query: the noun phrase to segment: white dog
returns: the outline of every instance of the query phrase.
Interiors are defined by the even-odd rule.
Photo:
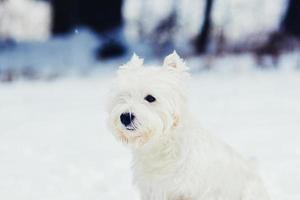
[[[134,55],[128,63],[120,67],[111,102],[109,121],[114,134],[119,140],[131,147],[133,154],[133,162],[134,180],[140,190],[142,200],[265,200],[269,199],[259,177],[255,173],[250,164],[228,146],[198,127],[187,106],[186,99],[186,89],[185,84],[189,76],[187,68],[181,58],[175,52],[166,57],[162,68],[156,67],[143,67],[143,60]]]

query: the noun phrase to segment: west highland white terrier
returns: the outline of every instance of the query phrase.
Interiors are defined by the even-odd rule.
[[[117,139],[131,147],[133,155],[133,169],[134,181],[140,191],[142,200],[269,200],[268,196],[260,179],[249,163],[230,147],[200,128],[188,108],[187,104],[186,83],[189,78],[188,69],[182,59],[175,52],[165,58],[163,67],[143,67],[143,60],[134,55],[128,63],[120,67],[115,85],[112,91],[113,96],[110,102],[109,113],[109,123],[112,130]]]

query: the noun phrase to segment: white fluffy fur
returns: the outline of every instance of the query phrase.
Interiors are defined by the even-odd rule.
[[[142,200],[265,200],[269,199],[259,177],[255,173],[250,164],[231,148],[200,128],[189,111],[186,102],[186,90],[185,83],[189,76],[187,68],[181,58],[175,52],[165,58],[163,67],[143,67],[143,60],[134,55],[128,63],[120,67],[110,103],[110,111],[109,123],[116,138],[131,147],[133,154],[133,164],[134,180],[140,191]],[[131,112],[136,116],[132,125],[135,130],[127,130],[120,121],[120,115],[125,112]],[[149,94],[156,98],[155,102],[149,103],[143,98]]]

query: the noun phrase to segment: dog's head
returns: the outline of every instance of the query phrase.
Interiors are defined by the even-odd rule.
[[[134,55],[128,63],[120,67],[118,71],[118,75],[112,91],[112,98],[109,103],[109,124],[113,131],[116,137],[124,143],[137,147],[141,147],[169,134],[174,129],[180,125],[181,118],[185,109],[186,99],[186,92],[185,85],[186,79],[189,75],[186,67],[182,59],[174,52],[164,59],[163,67],[144,67],[142,59]]]

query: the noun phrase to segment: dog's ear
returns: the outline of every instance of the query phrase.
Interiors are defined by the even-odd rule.
[[[180,57],[174,49],[173,53],[165,57],[163,65],[165,69],[177,71],[184,72],[188,71],[189,68],[186,66],[182,58],[180,58]]]
[[[129,61],[125,64],[120,66],[119,68],[120,70],[127,69],[135,69],[139,68],[143,66],[144,60],[140,58],[134,53],[130,60],[131,61]]]

